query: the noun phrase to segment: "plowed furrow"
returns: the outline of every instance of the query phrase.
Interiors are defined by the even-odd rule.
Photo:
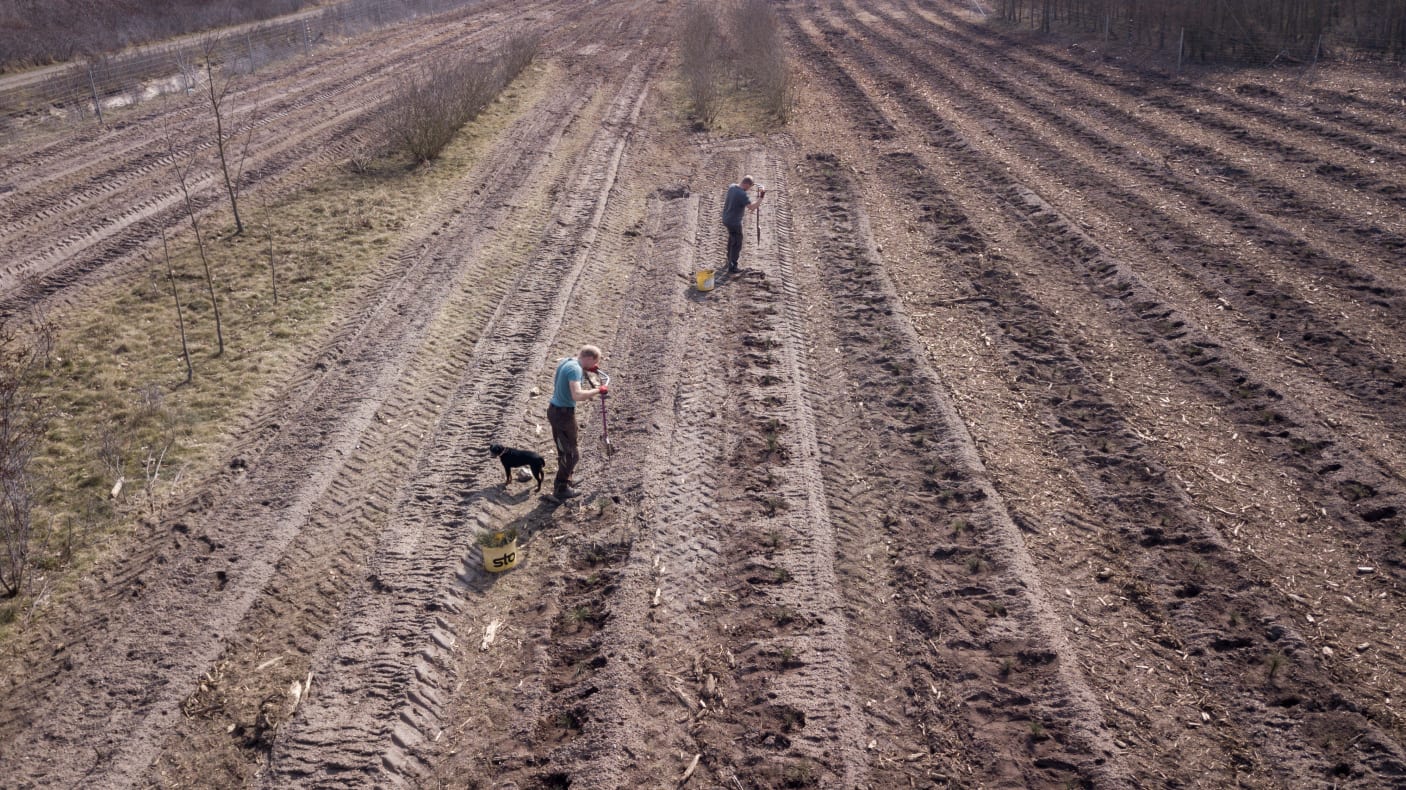
[[[1145,523],[1148,514],[1141,509],[1159,502],[1144,492],[1139,461],[1133,460],[1140,452],[1133,432],[1117,428],[1116,418],[1112,426],[1113,432],[1124,430],[1122,438],[1107,434],[1105,424],[1116,412],[1080,387],[1056,397],[1054,404],[1071,403],[1075,412],[1069,413],[1069,406],[1053,413],[1064,427],[1056,433],[1067,443],[1072,435],[1083,445],[1066,445],[1062,450],[1071,457],[1085,459],[1092,464],[1075,478],[1088,481],[1089,495],[1094,502],[1102,502],[1102,515],[1112,523],[1132,524]],[[1006,307],[1021,290],[1015,278],[1000,278],[997,270],[989,270],[991,263],[1001,261],[1001,256],[992,256],[990,248],[973,247],[981,235],[961,226],[960,215],[949,202],[945,209],[938,205],[942,200],[935,197],[941,193],[934,179],[909,183],[908,198],[918,204],[925,221],[935,221],[941,233],[939,251],[974,256],[982,262],[973,262],[976,267],[968,274],[975,292],[990,294],[989,302],[1005,309],[1018,309],[1023,321],[1007,318],[995,322],[1009,335],[1017,327],[1051,314],[1048,308],[1031,302],[1024,308]],[[1051,350],[1059,348],[1057,327],[1049,326],[1030,333],[1027,340],[1021,341],[1030,347],[1012,358],[1021,361],[1016,376],[1040,376],[1031,385],[1042,383],[1046,374],[1038,366],[1052,365],[1063,380],[1080,367],[1072,353],[1066,351],[1062,362],[1050,358]],[[884,170],[882,182],[903,182],[923,170],[914,156],[903,154],[890,157],[890,167]],[[1162,505],[1170,505],[1182,514],[1175,519],[1187,527],[1195,523],[1175,487],[1163,487]],[[1372,759],[1359,754],[1357,758],[1371,763],[1387,777],[1395,770],[1399,756],[1389,751],[1384,759]],[[1151,600],[1176,601],[1177,612],[1187,607],[1183,600],[1201,595],[1199,590],[1180,596],[1168,586]],[[1195,574],[1171,572],[1164,579],[1164,585],[1178,584]],[[1160,619],[1169,618],[1165,611],[1150,622],[1149,631],[1155,636],[1161,633]],[[1146,568],[1164,568],[1164,559],[1150,554],[1151,558],[1142,560]],[[1188,550],[1182,561],[1193,567],[1197,564],[1196,553]],[[1194,634],[1198,631],[1193,618],[1179,626]],[[861,98],[854,100],[859,114],[869,112]],[[1268,578],[1267,569],[1255,570],[1252,565],[1251,576]],[[1322,684],[1332,672],[1321,671],[1313,682]],[[1167,543],[1161,535],[1152,537],[1151,545],[1161,546]],[[1130,539],[1127,535],[1109,540],[1113,547]],[[1126,493],[1108,489],[1110,479],[1115,490],[1118,485],[1129,487]],[[1198,537],[1215,543],[1214,534],[1205,534]],[[1097,388],[1085,377],[1085,386],[1096,393]],[[1226,748],[1232,755],[1238,750],[1231,742]],[[1220,670],[1233,672],[1236,659],[1231,659],[1231,668]],[[1391,742],[1379,734],[1372,740]],[[1085,431],[1094,433],[1094,437],[1079,437]],[[1194,539],[1183,539],[1182,543],[1194,544]],[[1031,386],[1037,392],[1046,388]],[[1077,416],[1081,412],[1088,415],[1082,419]],[[1328,761],[1326,757],[1320,756],[1320,763]],[[1262,725],[1261,732],[1270,731]]]
[[[1246,269],[1243,254],[1209,255],[1218,246],[1206,240],[1204,229],[1185,226],[1157,210],[1150,200],[1120,186],[1117,180],[1091,177],[1095,164],[1075,168],[1075,192],[1042,187],[1044,194],[1060,193],[1069,202],[1079,194],[1106,194],[1115,201],[1109,210],[1132,211],[1155,253],[1180,269],[1182,261],[1195,260],[1202,265],[1185,269],[1200,281],[1202,293],[1227,293],[1236,309],[1250,316],[1233,330],[1254,332],[1262,345],[1272,347],[1289,328],[1312,327],[1308,344],[1297,351],[1311,359],[1314,369],[1340,390],[1353,393],[1375,412],[1394,420],[1399,383],[1393,375],[1394,363],[1374,349],[1386,340],[1363,339],[1356,326],[1376,324],[1381,310],[1395,310],[1402,297],[1393,289],[1374,285],[1369,275],[1342,277],[1349,264],[1333,261],[1287,238],[1274,243],[1274,225],[1249,215],[1223,199],[1203,194],[1168,195],[1166,201],[1194,201],[1227,221],[1226,237],[1247,230],[1285,250],[1293,250],[1293,259],[1312,266],[1310,283],[1333,278],[1340,287],[1371,291],[1374,306],[1344,305],[1358,315],[1357,322],[1329,314],[1265,276]],[[1065,143],[1045,143],[1037,128],[1052,121],[1073,131],[1095,150],[1109,147],[1104,136],[1075,128],[1075,124],[1053,107],[1042,107],[1036,122],[996,121],[1005,132],[1026,142],[1018,151],[1042,150],[1053,161],[1071,161],[1082,153],[1064,151]],[[911,99],[903,103],[924,124],[936,129],[950,123],[908,90]],[[941,85],[947,70],[936,64],[923,70],[925,77]],[[871,31],[867,32],[891,51],[903,51],[905,45]],[[975,95],[951,80],[948,91],[976,102]],[[897,93],[904,88],[895,77],[884,77],[884,84]],[[1038,108],[1015,87],[1011,94]],[[1144,166],[1139,174],[1156,176],[1155,168]],[[1072,204],[1060,212],[1085,214]],[[1003,84],[1003,80],[993,74],[985,84]],[[913,50],[905,62],[923,61]],[[1287,253],[1266,257],[1266,263],[1282,259]]]
[[[1406,130],[1403,126],[1402,110],[1406,104],[1399,100],[1394,103],[1354,95],[1353,93],[1318,87],[1310,87],[1309,92],[1321,100],[1310,105],[1311,110],[1326,123],[1341,124],[1351,126],[1371,135],[1384,136],[1406,143]]]
[[[564,191],[552,229],[534,256],[537,260],[501,307],[460,372],[451,406],[435,427],[433,439],[415,463],[411,483],[402,490],[370,562],[375,577],[395,595],[373,594],[352,598],[337,642],[320,651],[313,664],[314,673],[348,673],[352,680],[330,686],[304,706],[274,748],[269,781],[344,785],[349,771],[368,784],[412,782],[427,769],[423,756],[443,728],[440,709],[446,688],[452,688],[453,650],[459,638],[450,620],[433,614],[438,608],[456,614],[465,586],[457,575],[467,560],[474,532],[464,526],[471,519],[487,527],[501,516],[498,506],[482,493],[461,497],[468,485],[496,480],[497,471],[469,472],[469,453],[488,444],[495,428],[525,410],[533,380],[546,361],[596,234],[623,155],[628,129],[637,117],[643,93],[646,69],[637,68],[618,95],[602,129],[584,156],[585,166]],[[328,762],[338,766],[337,772],[326,772]]]
[[[276,568],[274,576],[218,660],[220,688],[193,694],[185,707],[200,712],[166,748],[164,781],[179,784],[179,770],[202,771],[197,755],[209,755],[212,742],[253,755],[266,747],[274,731],[258,732],[259,701],[271,695],[282,698],[291,681],[304,678],[320,641],[338,630],[341,607],[347,595],[367,580],[365,566],[406,472],[421,452],[425,437],[447,408],[454,389],[446,384],[471,367],[474,344],[524,276],[527,266],[519,257],[508,267],[494,263],[505,244],[473,229],[506,224],[542,228],[548,219],[542,210],[526,214],[514,205],[533,202],[532,193],[563,185],[553,161],[566,162],[562,133],[578,118],[584,99],[557,93],[554,108],[515,130],[518,138],[544,140],[534,157],[519,150],[492,158],[491,173],[482,173],[448,198],[460,230],[430,237],[422,255],[467,262],[441,315],[452,316],[417,351],[341,470]],[[522,186],[520,192],[504,195],[505,202],[482,205],[470,199],[500,176]],[[371,578],[372,587],[388,593],[389,581]],[[272,721],[283,725],[289,711],[275,710]],[[276,667],[259,669],[272,655],[282,661]],[[481,206],[465,213],[458,205]]]
[[[1241,229],[1272,228],[1284,253],[1303,258],[1305,244],[1317,245],[1310,253],[1319,262],[1314,267],[1321,277],[1365,298],[1376,296],[1384,284],[1397,283],[1388,291],[1399,292],[1400,279],[1395,267],[1378,263],[1406,255],[1396,196],[1406,191],[1389,169],[1380,173],[1383,200],[1375,199],[1364,175],[1348,177],[1342,185],[1331,184],[1332,177],[1346,175],[1349,169],[1331,160],[1333,150],[1284,152],[1280,140],[1249,136],[1240,129],[1207,140],[1205,114],[1191,109],[1171,117],[1148,112],[1140,103],[1129,108],[1098,98],[1092,90],[1100,84],[1072,79],[1067,70],[1047,66],[1043,59],[1022,50],[1000,49],[986,38],[963,35],[959,30],[933,23],[915,12],[893,28],[920,37],[917,41],[950,40],[983,52],[983,62],[1002,66],[998,80],[993,69],[983,69],[988,84],[999,83],[1009,95],[1038,114],[1041,124],[1055,124],[1092,148],[1121,159],[1138,180],[1163,185],[1194,205],[1209,209]],[[1241,204],[1262,207],[1259,217],[1243,209]],[[1305,182],[1315,188],[1311,199],[1300,190]],[[1035,92],[1048,93],[1049,99],[1037,98]],[[1028,79],[1032,72],[1041,76],[1037,82]],[[1315,220],[1307,228],[1304,218]]]
[[[319,53],[319,62],[312,64],[302,58],[291,59],[236,83],[227,98],[236,117],[242,115],[254,103],[264,99],[269,117],[281,116],[313,103],[338,97],[369,77],[394,68],[399,56],[451,38],[472,42],[486,32],[496,32],[495,15],[516,4],[499,0],[463,6],[433,18],[420,18],[409,24],[367,34],[352,44]],[[157,107],[112,128],[102,128],[90,123],[54,135],[54,142],[23,152],[0,164],[0,179],[17,181],[17,191],[6,200],[14,199],[61,179],[70,179],[91,170],[98,174],[85,176],[83,184],[92,184],[121,173],[110,169],[114,146],[129,155],[161,155],[167,142],[151,135],[152,128],[166,129],[180,146],[211,123],[208,104],[182,102],[173,107],[160,100]],[[524,13],[540,12],[545,3],[519,9]],[[475,29],[467,31],[451,26],[477,22]],[[290,93],[282,90],[284,80],[297,82]],[[373,61],[358,65],[354,60]]]
[[[1230,346],[1206,332],[1122,261],[1111,256],[1067,218],[1011,176],[1004,166],[956,131],[924,101],[914,99],[901,105],[946,152],[990,185],[989,193],[1000,197],[1000,207],[1030,238],[1032,243],[1064,260],[1080,262],[1080,274],[1108,307],[1124,311],[1141,336],[1218,400],[1228,404],[1248,433],[1270,444],[1280,457],[1306,456],[1325,461],[1341,454],[1355,462],[1334,458],[1337,470],[1347,466],[1371,478],[1366,483],[1376,498],[1349,499],[1335,485],[1309,473],[1306,482],[1318,489],[1373,548],[1393,556],[1400,549],[1376,522],[1395,519],[1400,511],[1401,487],[1392,480],[1397,475],[1368,453],[1364,463],[1361,450],[1336,442],[1313,411],[1295,403],[1295,393],[1284,394],[1256,375]],[[1374,388],[1355,381],[1349,392],[1363,392],[1382,405],[1370,418],[1400,421],[1402,415],[1387,393],[1395,387],[1392,379],[1382,378]],[[1295,351],[1313,356],[1325,373],[1343,369],[1341,359],[1300,346]],[[871,65],[882,85],[891,86],[899,96],[903,91],[880,65]],[[860,50],[854,53],[861,63],[874,63],[874,54]],[[1324,403],[1340,397],[1338,389],[1325,390]],[[1312,382],[1300,380],[1295,387],[1312,388]],[[1277,425],[1293,430],[1265,430]]]
[[[983,53],[981,60],[1003,67],[985,71],[1013,97],[1037,113],[1041,125],[1054,124],[1094,149],[1116,157],[1137,177],[1121,182],[1161,184],[1195,206],[1212,209],[1239,229],[1272,229],[1279,246],[1298,257],[1315,256],[1315,270],[1324,280],[1376,302],[1384,286],[1389,297],[1399,297],[1400,279],[1395,267],[1377,263],[1406,255],[1406,239],[1400,234],[1399,209],[1392,205],[1403,186],[1382,170],[1382,200],[1376,200],[1361,176],[1347,176],[1352,167],[1323,159],[1332,152],[1287,151],[1280,139],[1248,134],[1238,126],[1208,124],[1206,113],[1189,107],[1170,116],[1146,112],[1140,104],[1128,109],[1094,96],[1091,84],[1071,78],[1066,70],[1046,66],[1045,60],[1022,50],[999,49],[985,38],[969,37],[914,13],[892,28],[918,36],[918,42],[954,41]],[[1261,205],[1260,216],[1249,213],[1241,205]],[[1305,218],[1312,218],[1312,234],[1305,240]],[[1316,188],[1311,198],[1300,187],[1307,183]],[[1205,128],[1214,128],[1226,134],[1207,137]],[[1340,187],[1330,183],[1338,176],[1346,176]],[[1147,143],[1158,143],[1147,156]],[[1035,98],[1038,93],[1049,93],[1049,98]],[[1226,200],[1232,193],[1242,200]]]
[[[1257,713],[1260,694],[1245,680],[1247,657],[1265,655],[1288,644],[1306,652],[1307,641],[1295,630],[1293,613],[1266,584],[1273,570],[1233,556],[1217,532],[1207,528],[1183,490],[1108,401],[1074,350],[1064,345],[1061,329],[1049,322],[1050,310],[1031,297],[1000,255],[987,255],[982,266],[963,272],[973,292],[991,297],[993,323],[1009,342],[1008,375],[1030,393],[1047,393],[1030,399],[1046,411],[1033,417],[1051,428],[1052,443],[1072,468],[1076,488],[1095,520],[1084,532],[1112,549],[1105,557],[1126,575],[1106,576],[1143,616],[1144,664],[1180,668],[1172,682],[1221,697],[1215,709],[1229,727],[1207,733],[1219,742],[1217,765],[1227,765],[1243,758],[1237,738],[1246,733],[1263,745],[1263,771],[1292,756],[1312,759],[1326,776],[1340,756],[1316,751],[1313,721],[1301,722],[1290,737],[1274,712]],[[1322,697],[1351,693],[1322,668],[1308,667],[1293,676],[1296,687],[1282,692]],[[905,184],[928,205],[945,202],[932,179],[910,161],[901,159],[887,175]],[[1256,611],[1268,624],[1268,629],[1225,629],[1216,622],[1219,611]],[[1388,774],[1400,767],[1400,754],[1377,755],[1363,749],[1353,758]],[[1078,583],[1065,575],[1066,589],[1079,589],[1083,600],[1096,600],[1109,592],[1084,576]],[[1377,731],[1375,741],[1390,741],[1376,725],[1364,720],[1359,726]],[[1110,689],[1128,678],[1106,677],[1100,685]],[[1228,702],[1226,689],[1241,689],[1239,702]],[[1145,767],[1144,781],[1150,781],[1157,760]],[[934,252],[945,252],[941,237],[934,239]],[[1188,719],[1200,713],[1185,710]]]
[[[362,308],[352,310],[324,347],[329,350],[312,367],[316,371],[291,387],[294,397],[272,411],[272,419],[258,418],[248,441],[234,452],[248,472],[214,483],[147,552],[130,558],[113,593],[131,597],[131,603],[117,605],[104,626],[77,639],[59,659],[71,668],[54,687],[43,727],[26,727],[21,738],[64,737],[111,745],[91,769],[115,782],[128,781],[147,765],[199,673],[214,664],[223,637],[232,634],[274,572],[279,557],[306,526],[322,498],[343,499],[346,485],[334,487],[346,459],[353,459],[404,366],[448,292],[441,284],[454,279],[463,261],[413,243],[407,251],[387,261],[380,289],[370,291]],[[65,691],[92,682],[93,673],[116,672],[127,684],[109,688],[109,709],[99,712]],[[510,147],[494,157],[506,172],[532,173],[533,162]],[[569,115],[561,104],[533,120],[561,123]],[[8,710],[7,724],[18,724],[28,717],[23,710]],[[47,763],[35,763],[35,776],[46,776]],[[168,599],[182,601],[173,608],[155,602]],[[67,734],[55,737],[49,727]]]
[[[1019,784],[1099,781],[1113,786],[1127,781],[1126,767],[1116,757],[1102,717],[1066,643],[1054,633],[1038,579],[1021,575],[1030,570],[1005,507],[997,497],[938,381],[926,364],[881,267],[864,214],[852,200],[853,184],[834,155],[813,154],[797,175],[818,196],[815,214],[802,237],[821,265],[810,272],[810,291],[828,320],[816,343],[827,355],[834,344],[836,365],[826,367],[826,388],[843,396],[828,399],[825,475],[834,485],[826,505],[845,528],[837,556],[846,560],[848,613],[855,632],[895,630],[899,638],[890,649],[857,639],[850,649],[884,668],[853,682],[866,684],[880,766],[906,765],[882,782],[889,787],[920,778],[953,782],[970,773]],[[900,689],[882,683],[890,675],[904,679]],[[912,747],[902,741],[923,736]]]
[[[836,470],[880,459],[897,495],[866,516],[890,540],[889,555],[869,571],[877,574],[890,563],[904,645],[916,666],[935,681],[926,690],[916,681],[907,689],[911,706],[927,691],[930,748],[936,753],[945,739],[956,738],[965,748],[961,760],[1009,782],[1092,781],[1115,785],[1130,780],[1074,652],[1058,628],[1043,588],[1004,503],[999,498],[942,386],[914,349],[919,347],[878,264],[863,216],[845,197],[853,188],[838,160],[819,154],[807,164],[806,182],[832,201],[823,221],[811,228],[831,281],[835,334],[846,371],[853,371],[849,400],[862,416],[857,435],[840,430],[835,446]],[[956,732],[946,733],[935,723],[952,714],[941,698],[942,685],[962,705]],[[1025,739],[1031,745],[1026,755],[1009,748]],[[852,446],[849,440],[863,435],[870,441]]]
[[[1314,139],[1347,149],[1353,149],[1366,156],[1389,157],[1399,162],[1406,153],[1399,143],[1406,142],[1406,132],[1398,125],[1388,137],[1382,138],[1378,132],[1363,129],[1364,134],[1345,133],[1335,117],[1332,123],[1314,121],[1301,115],[1255,103],[1183,80],[1171,82],[1175,90],[1162,87],[1170,83],[1165,72],[1123,64],[1125,73],[1142,77],[1139,81],[1126,81],[1090,66],[1082,60],[1042,50],[1042,58],[1067,69],[1084,75],[1153,105],[1167,104],[1194,114],[1195,109],[1182,104],[1183,97],[1190,95],[1203,104],[1222,108],[1230,114],[1216,120],[1229,132],[1242,127],[1235,119],[1261,119],[1270,130],[1291,130],[1310,140]],[[941,15],[953,25],[979,35],[995,36],[1011,47],[1020,47],[1018,42],[988,27],[978,26],[956,14],[947,0],[908,0],[920,4],[924,11]]]
[[[747,262],[762,271],[761,283],[747,285],[750,311],[765,317],[760,325],[775,341],[777,385],[770,385],[764,374],[751,400],[761,402],[748,411],[769,430],[785,434],[776,442],[784,454],[767,464],[777,479],[771,486],[789,505],[771,521],[789,537],[774,556],[786,578],[768,603],[795,613],[802,625],[789,634],[759,635],[743,656],[754,660],[769,653],[793,652],[797,666],[775,676],[770,686],[804,714],[805,730],[792,738],[802,753],[826,765],[841,786],[859,786],[871,781],[871,759],[862,752],[863,737],[871,728],[861,701],[848,690],[855,671],[848,646],[850,625],[831,614],[839,610],[843,595],[837,576],[837,531],[828,509],[818,438],[822,433],[812,401],[825,380],[810,352],[814,344],[807,307],[796,272],[799,262],[793,239],[787,168],[780,158],[752,156],[743,171],[752,171],[782,198],[763,205],[771,220],[768,237]],[[767,402],[779,396],[780,404]]]
[[[167,169],[173,159],[164,140],[195,140],[192,145],[176,142],[181,160],[213,147],[207,114],[193,113],[190,127],[151,134],[157,119],[146,119],[136,127],[144,131],[135,144],[139,167],[124,166],[92,177],[88,187],[63,184],[62,191],[52,192],[56,205],[16,206],[17,223],[0,234],[14,243],[17,266],[5,271],[7,297],[1,307],[10,311],[65,288],[146,244],[159,227],[175,227],[183,220],[180,193]],[[298,85],[296,100],[267,112],[254,109],[265,95],[263,86],[253,87],[231,97],[227,115],[242,121],[255,112],[258,129],[300,128],[298,133],[256,142],[244,174],[245,192],[291,187],[280,181],[311,163],[337,164],[364,143],[370,122],[408,66],[372,48],[372,62],[360,65],[334,59],[326,71],[337,79]],[[532,7],[515,10],[513,17],[465,32],[456,17],[446,18],[433,34],[402,32],[398,46],[420,62],[476,44],[484,46],[535,13]],[[214,159],[200,164],[191,179],[197,210],[218,209],[225,200]],[[85,160],[106,163],[129,154],[108,153]],[[151,180],[170,183],[165,190],[150,191]],[[349,57],[366,59],[368,48],[357,48]],[[57,224],[65,227],[62,236],[45,230]],[[75,226],[70,216],[78,214],[90,218]],[[93,211],[108,204],[121,209]],[[301,79],[302,71],[296,71],[287,79]],[[233,139],[241,145],[243,129]]]

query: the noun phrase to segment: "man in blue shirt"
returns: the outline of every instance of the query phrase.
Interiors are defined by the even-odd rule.
[[[587,345],[581,348],[575,358],[562,358],[555,371],[553,393],[549,403],[547,414],[558,456],[558,466],[551,498],[560,502],[579,493],[570,487],[571,476],[579,459],[578,444],[578,428],[575,415],[577,402],[608,393],[604,384],[592,389],[582,389],[582,382],[587,380],[584,373],[596,371],[602,356],[599,347]]]
[[[726,193],[722,215],[722,220],[728,232],[728,245],[727,252],[728,272],[733,273],[739,271],[738,263],[743,241],[743,233],[742,226],[746,211],[756,210],[765,195],[765,188],[757,187],[757,200],[751,201],[747,193],[755,183],[751,175],[746,175],[739,183],[730,185]]]

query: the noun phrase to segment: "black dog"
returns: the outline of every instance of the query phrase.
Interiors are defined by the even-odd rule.
[[[535,452],[504,447],[498,444],[492,444],[489,448],[489,454],[500,459],[505,471],[505,487],[512,482],[512,469],[530,465],[533,477],[537,480],[536,490],[540,491],[544,478],[544,471],[545,460],[543,456]]]

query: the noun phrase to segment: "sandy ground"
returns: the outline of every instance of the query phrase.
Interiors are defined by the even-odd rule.
[[[288,190],[345,157],[389,76],[410,59],[540,25],[567,76],[526,110],[343,310],[326,346],[310,350],[225,453],[228,459],[168,521],[147,528],[96,569],[90,589],[49,613],[4,663],[0,768],[14,786],[518,787],[1389,787],[1406,783],[1406,625],[1406,391],[1406,82],[1365,68],[1171,75],[1133,61],[990,29],[957,2],[817,0],[779,4],[800,82],[796,119],[782,132],[714,136],[684,129],[669,91],[674,3],[482,3],[452,18],[325,54],[325,65],[281,73],[266,122],[282,132],[253,166],[261,189]],[[156,110],[116,130],[0,149],[0,238],[11,255],[0,282],[4,306],[81,303],[88,285],[123,272],[159,228],[177,224],[177,195],[153,182],[182,113]],[[483,450],[493,441],[552,453],[544,412],[554,361],[589,341],[605,347],[613,455],[604,454],[596,402],[582,409],[582,497],[558,507],[503,475]],[[758,235],[750,225],[741,270],[706,295],[691,289],[694,270],[722,262],[722,188],[745,172],[769,186]],[[520,566],[499,576],[484,572],[476,536],[508,524],[522,531]]]

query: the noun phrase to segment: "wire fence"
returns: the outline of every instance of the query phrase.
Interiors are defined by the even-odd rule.
[[[424,15],[433,14],[478,2],[474,0],[348,0],[317,12],[200,35],[184,37],[179,43],[145,46],[124,54],[96,56],[44,72],[38,79],[10,80],[9,88],[0,82],[0,132],[29,124],[101,122],[104,111],[141,102],[167,92],[187,90],[195,86],[206,58],[213,57],[223,69],[238,73],[251,73],[273,62],[311,53],[313,49],[335,40],[349,38]]]

